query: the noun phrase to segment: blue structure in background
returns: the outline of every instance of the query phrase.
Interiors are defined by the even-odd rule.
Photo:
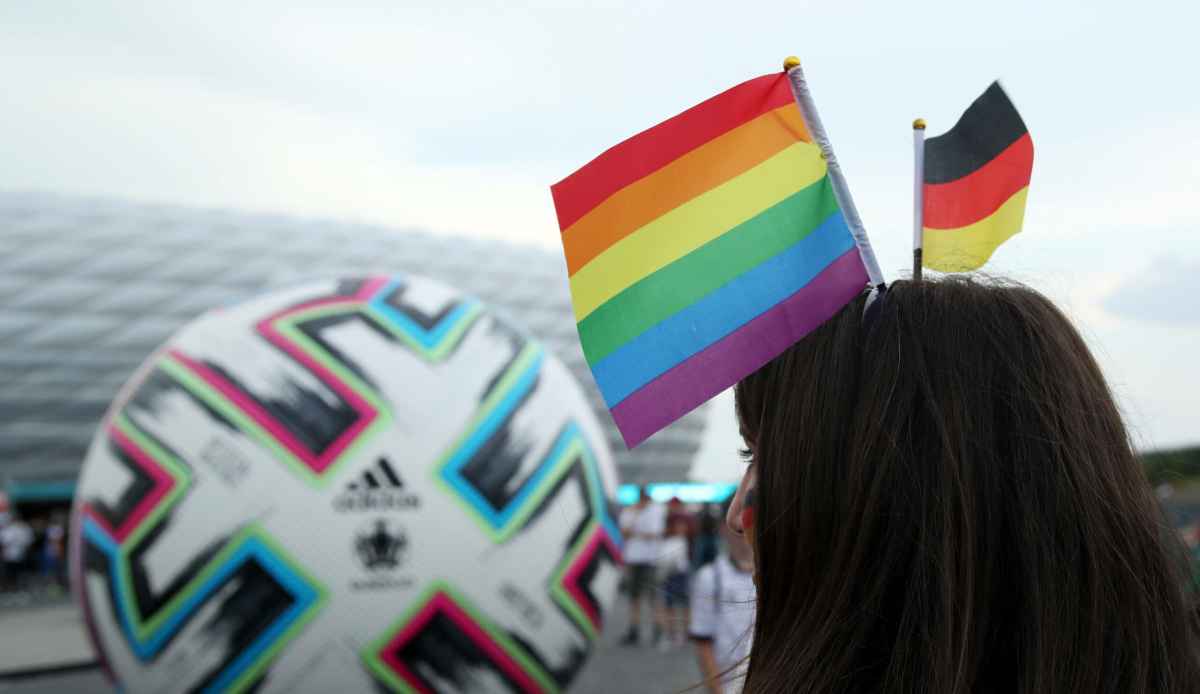
[[[41,515],[51,506],[65,507],[73,495],[75,478],[102,417],[122,385],[145,358],[177,329],[206,310],[242,301],[268,289],[326,278],[382,273],[419,273],[449,283],[523,327],[562,360],[581,384],[601,422],[621,480],[638,483],[686,479],[704,433],[707,407],[700,407],[632,451],[626,449],[596,388],[581,350],[560,252],[491,240],[462,238],[360,224],[53,195],[0,192],[0,220],[5,246],[0,255],[0,383],[0,485],[13,502]],[[470,306],[429,330],[410,324],[417,345],[433,346],[462,316],[470,314]],[[380,301],[375,310],[400,314]]]
[[[652,500],[656,502],[666,502],[674,497],[685,503],[720,503],[731,497],[736,490],[736,484],[698,483],[653,483],[646,486]],[[621,505],[631,505],[637,502],[639,495],[639,485],[625,484],[618,488],[617,499]]]

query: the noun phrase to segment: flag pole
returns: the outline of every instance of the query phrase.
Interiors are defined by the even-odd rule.
[[[914,282],[922,281],[923,255],[923,195],[924,173],[924,146],[926,123],[924,119],[918,118],[913,121],[914,171],[914,177],[913,242],[913,265],[912,278]]]
[[[810,93],[799,59],[793,55],[784,60],[783,68],[789,79],[796,102],[806,126],[814,141],[820,149],[827,166],[827,173],[838,204],[842,211],[860,254],[872,287],[883,287],[884,280],[862,222],[850,193],[826,132],[823,126]]]

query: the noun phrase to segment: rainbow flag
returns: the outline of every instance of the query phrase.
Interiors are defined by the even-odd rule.
[[[784,72],[751,79],[615,146],[552,187],[580,339],[595,380],[628,446],[632,447],[754,371],[825,321],[863,290],[869,278],[832,188],[820,150],[811,139]]]

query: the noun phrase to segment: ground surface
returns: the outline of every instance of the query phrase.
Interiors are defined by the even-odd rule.
[[[2,677],[4,671],[91,661],[91,651],[84,637],[74,605],[61,604],[0,610],[0,694],[87,694],[112,692],[97,668],[16,679]],[[625,611],[623,603],[612,614],[597,650],[570,691],[571,694],[675,694],[689,688],[700,679],[691,649],[687,647],[663,653],[648,646],[636,648],[618,646],[617,642],[625,627]]]

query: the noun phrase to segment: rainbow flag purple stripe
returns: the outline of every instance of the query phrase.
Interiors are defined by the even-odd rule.
[[[759,368],[823,323],[861,292],[867,277],[856,247],[844,253],[803,288],[725,337],[668,370],[611,409],[614,419],[626,440],[640,442]]]

